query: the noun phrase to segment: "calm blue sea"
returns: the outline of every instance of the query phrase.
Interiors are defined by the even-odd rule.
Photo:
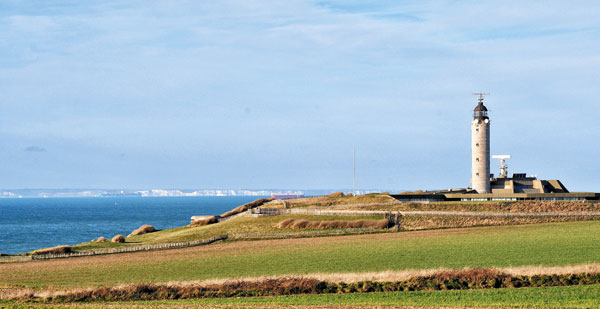
[[[126,235],[143,224],[149,224],[158,229],[165,229],[189,224],[191,215],[218,215],[235,207],[258,198],[259,197],[102,197],[100,198],[42,198],[0,199],[0,253],[21,253],[44,247],[60,245],[71,245],[89,241],[100,236],[108,238],[118,234]]]

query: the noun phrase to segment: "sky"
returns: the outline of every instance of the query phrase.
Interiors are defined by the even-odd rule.
[[[600,103],[600,1],[295,1],[250,0],[228,1],[33,1],[7,0],[0,2],[0,188],[241,188],[352,189],[353,146],[356,150],[357,188],[393,191],[466,187],[470,185],[470,123],[477,100],[472,92],[491,92],[485,102],[491,113],[491,154],[511,154],[508,171],[532,173],[543,179],[559,179],[572,191],[600,191]],[[497,161],[492,160],[492,171],[497,173]]]

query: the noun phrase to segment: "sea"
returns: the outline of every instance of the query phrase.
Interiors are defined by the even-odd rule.
[[[146,224],[152,225],[157,229],[166,229],[190,224],[190,217],[196,215],[219,215],[240,205],[261,198],[256,196],[180,197],[135,197],[45,198],[0,198],[0,253],[11,254],[25,253],[36,249],[61,245],[72,245],[90,241],[102,236],[108,239],[118,234],[127,235],[140,226]]]

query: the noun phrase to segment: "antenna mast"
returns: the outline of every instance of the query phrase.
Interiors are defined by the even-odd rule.
[[[489,92],[487,93],[472,93],[472,95],[477,95],[478,97],[479,103],[483,104],[484,96],[484,95],[488,95],[489,97],[490,93]]]
[[[356,159],[356,154],[355,147],[353,144],[353,195],[356,195]]]

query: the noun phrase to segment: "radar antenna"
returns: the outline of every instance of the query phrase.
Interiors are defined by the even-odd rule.
[[[506,159],[510,159],[511,157],[511,155],[493,155],[492,158],[495,159],[499,159],[499,163],[500,163],[498,167],[500,168],[500,173],[499,177],[502,178],[507,178],[508,174],[508,166],[505,161]]]
[[[478,97],[479,103],[483,104],[484,96],[484,95],[488,95],[489,97],[490,93],[489,92],[487,93],[472,93],[472,95],[477,95]]]

